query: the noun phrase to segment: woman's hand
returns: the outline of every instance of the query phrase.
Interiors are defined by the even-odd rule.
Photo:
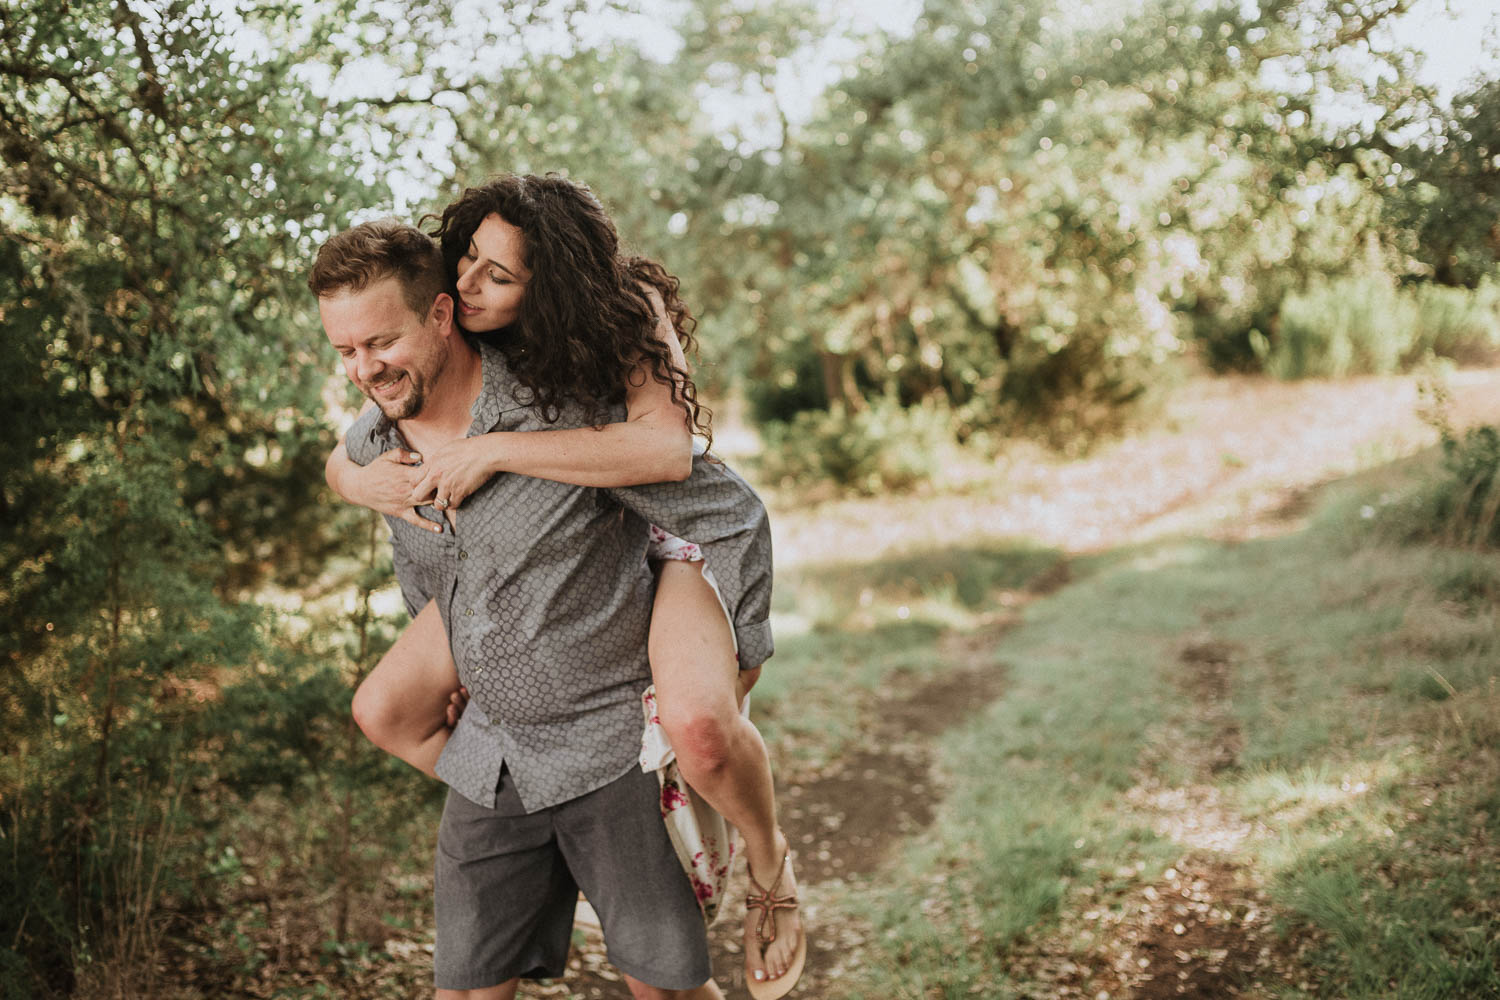
[[[420,478],[404,501],[411,505],[432,503],[443,511],[456,510],[468,496],[472,494],[499,470],[495,463],[498,434],[488,434],[452,441],[426,454]]]
[[[737,670],[736,687],[736,704],[742,706],[745,698],[758,680],[761,674],[762,667]]]
[[[413,489],[423,476],[422,455],[400,448],[387,451],[362,468],[352,463],[340,476],[339,491],[346,499],[384,514],[399,518],[419,527],[441,533],[442,525],[421,517],[410,499]]]
[[[446,727],[450,730],[454,729],[466,708],[470,697],[467,688],[461,686],[456,690],[450,693],[449,703],[446,707],[445,716]]]

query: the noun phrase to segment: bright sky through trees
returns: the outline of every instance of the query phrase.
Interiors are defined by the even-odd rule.
[[[772,94],[755,88],[698,84],[697,95],[714,131],[747,150],[775,145],[782,116],[795,127],[809,120],[819,96],[845,73],[874,36],[909,37],[922,8],[921,0],[822,0],[816,5],[833,28],[804,53],[789,54],[774,77]],[[1436,87],[1443,101],[1479,78],[1497,75],[1497,54],[1500,49],[1500,12],[1491,0],[1416,0],[1411,12],[1397,22],[1393,34],[1423,54],[1417,78]],[[683,0],[641,0],[639,16],[603,9],[582,27],[584,43],[600,43],[612,38],[627,40],[660,61],[670,61],[679,51],[682,39],[662,26],[677,22],[684,8]],[[391,151],[392,182],[398,214],[429,197],[431,174],[406,161],[400,151]],[[1114,0],[1090,3],[1075,4],[1080,19],[1091,20],[1100,15],[1122,17],[1139,3]],[[567,45],[566,34],[558,30],[550,39],[546,23],[531,25],[524,45],[532,51]],[[366,90],[378,66],[346,66],[343,78]],[[489,10],[478,2],[470,7],[459,4],[456,20],[489,21]],[[1364,115],[1363,108],[1325,106],[1330,119],[1356,121]],[[309,66],[308,77],[316,89],[330,87],[327,72]]]

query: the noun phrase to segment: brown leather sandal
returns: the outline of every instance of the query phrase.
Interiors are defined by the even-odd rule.
[[[777,935],[774,913],[776,909],[795,909],[799,907],[796,894],[774,895],[791,860],[789,850],[784,856],[776,878],[769,889],[765,889],[755,878],[747,863],[747,872],[752,889],[746,896],[746,909],[757,908],[762,912],[756,925],[755,936],[763,957],[765,947],[773,943]],[[746,975],[746,987],[754,1000],[780,1000],[796,986],[804,967],[807,953],[807,935],[804,923],[797,948],[785,974],[777,978],[758,981]]]

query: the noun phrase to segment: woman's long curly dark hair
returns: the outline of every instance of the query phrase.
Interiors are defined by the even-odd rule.
[[[688,413],[693,431],[711,439],[711,412],[698,404],[696,387],[688,373],[672,363],[671,351],[655,336],[655,313],[643,284],[659,291],[685,355],[696,347],[692,332],[697,324],[678,294],[679,282],[656,260],[621,256],[617,229],[588,187],[553,174],[542,176],[501,175],[466,190],[438,216],[433,236],[440,242],[446,270],[451,282],[478,226],[492,213],[519,229],[523,237],[523,263],[531,272],[516,322],[502,331],[480,335],[503,353],[509,366],[547,422],[557,420],[561,404],[571,401],[582,405],[591,420],[604,423],[609,407],[624,400],[629,379],[639,379],[638,368],[671,388],[673,401]]]

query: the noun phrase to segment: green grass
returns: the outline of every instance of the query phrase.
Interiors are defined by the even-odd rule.
[[[1500,694],[1500,629],[1494,600],[1500,581],[1493,554],[1390,543],[1365,511],[1431,467],[1419,461],[1381,469],[1329,491],[1308,528],[1288,537],[1237,544],[1179,539],[1076,561],[1070,586],[1027,607],[1021,626],[999,638],[993,654],[1010,679],[1004,697],[939,739],[939,766],[947,792],[932,830],[906,848],[872,884],[842,888],[828,905],[873,928],[869,945],[839,987],[847,997],[1006,997],[1029,989],[1010,978],[1007,958],[1030,939],[1052,934],[1089,885],[1092,900],[1111,900],[1153,881],[1185,848],[1150,833],[1122,803],[1121,792],[1141,781],[1214,784],[1237,813],[1260,824],[1233,859],[1267,887],[1289,942],[1308,943],[1296,979],[1318,996],[1358,997],[1500,997]],[[1018,550],[979,558],[946,552],[856,571],[830,571],[798,581],[797,606],[818,609],[807,632],[783,644],[771,698],[778,726],[814,731],[835,717],[851,688],[872,696],[894,671],[943,669],[932,649],[938,632],[972,629],[1002,592],[1044,574],[1056,556]],[[1206,641],[1232,652],[1227,688],[1213,699],[1213,724],[1232,723],[1239,743],[1236,766],[1210,772],[1187,749],[1209,734],[1184,649]],[[893,625],[888,616],[904,606],[909,617]],[[1283,983],[1287,997],[1307,994]]]
[[[756,723],[778,750],[779,763],[795,768],[820,766],[847,752],[861,737],[861,712],[897,674],[929,675],[947,665],[934,657],[934,645],[944,633],[966,631],[985,619],[989,601],[1002,591],[1019,592],[1058,567],[1063,556],[1056,551],[1018,544],[946,549],[869,564],[828,564],[778,576],[774,614],[778,649],[753,692]]]

